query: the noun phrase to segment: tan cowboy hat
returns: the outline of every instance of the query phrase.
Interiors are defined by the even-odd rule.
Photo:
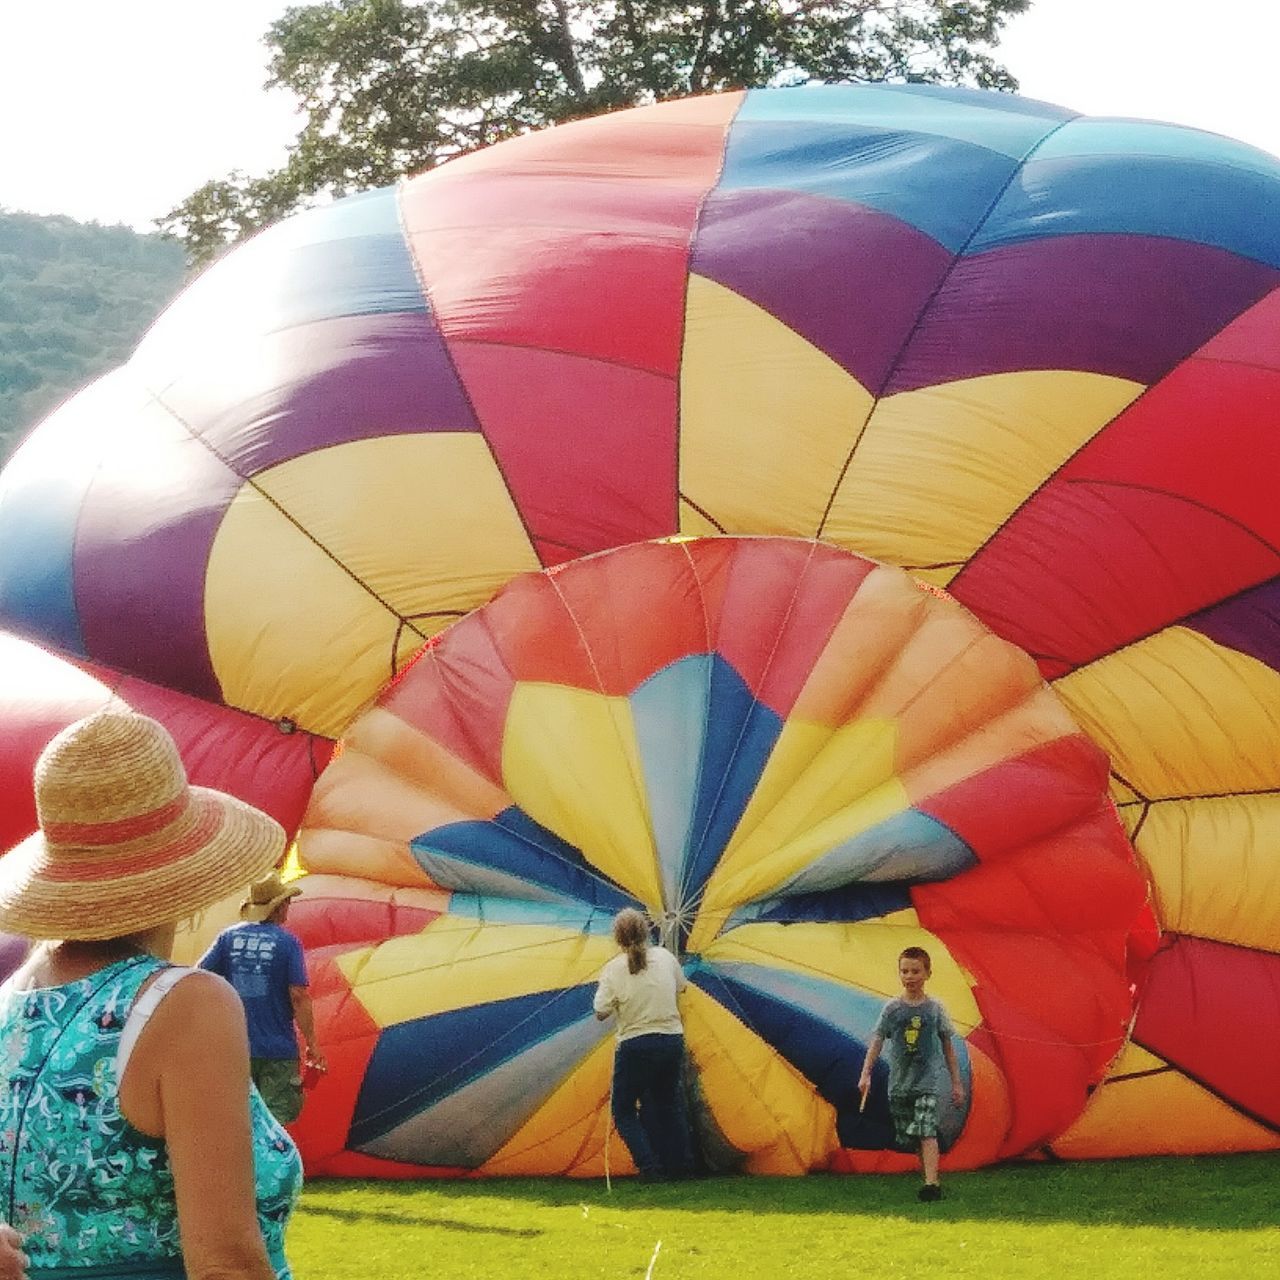
[[[271,817],[219,791],[190,786],[173,740],[162,724],[128,710],[107,709],[67,727],[48,744],[35,765],[34,788],[40,830],[0,858],[0,929],[38,939],[100,940],[128,935],[178,920],[223,899],[272,868],[284,851],[284,831]]]
[[[248,899],[241,904],[240,915],[243,920],[259,923],[267,919],[281,903],[300,894],[302,890],[300,886],[284,884],[278,872],[274,872],[251,886]]]

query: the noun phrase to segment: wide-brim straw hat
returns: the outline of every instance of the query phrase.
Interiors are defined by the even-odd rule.
[[[240,891],[269,871],[284,853],[285,835],[279,824],[255,808],[221,792],[190,785],[173,739],[159,722],[127,710],[107,709],[67,727],[48,744],[35,765],[34,786],[40,830],[0,858],[0,929],[37,939],[101,940],[129,935],[182,919]]]
[[[288,885],[283,882],[277,871],[250,886],[249,897],[241,904],[240,915],[242,919],[250,922],[259,923],[266,920],[280,904],[302,893],[302,887],[296,884]]]

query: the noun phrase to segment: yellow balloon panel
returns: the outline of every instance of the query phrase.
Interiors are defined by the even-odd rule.
[[[865,555],[906,566],[959,565],[966,561],[1045,479],[1144,390],[1140,384],[1124,379],[1074,371],[1033,370],[983,376],[900,393],[880,399],[861,435],[822,529],[823,537]]]
[[[1209,1151],[1263,1151],[1280,1149],[1280,1135],[1253,1122],[1159,1058],[1132,1044],[1127,1046],[1079,1119],[1051,1145],[1055,1155],[1068,1159],[1109,1158],[1120,1156],[1197,1154]]]
[[[713,521],[695,507],[686,499],[682,497],[679,504],[679,528],[685,536],[714,536],[722,532]]]
[[[336,737],[395,671],[405,655],[403,627],[425,639],[462,613],[483,603],[514,574],[539,568],[537,560],[484,439],[475,433],[430,433],[362,440],[307,454],[259,474],[231,502],[212,547],[206,578],[205,615],[209,652],[229,704],[273,718],[288,716],[312,731]]]
[[[1113,774],[1110,781],[1109,790],[1111,797],[1117,806],[1128,807],[1142,804],[1141,798],[1136,791]]]
[[[1129,787],[1146,799],[1272,790],[1280,785],[1280,674],[1255,659],[1224,647],[1194,630],[1174,626],[1092,663],[1055,682],[1054,689],[1082,727],[1111,757],[1114,770]]]
[[[338,962],[355,995],[376,1024],[382,1027],[474,1005],[594,982],[601,968],[617,951],[610,939],[550,925],[489,924],[452,915],[437,918],[418,934],[389,939],[381,945],[347,953]]]
[[[917,565],[911,568],[912,579],[945,589],[949,586],[951,582],[964,566],[958,563],[943,565],[922,567]]]
[[[631,709],[627,700],[564,687],[523,683],[516,686],[508,710],[502,746],[502,774],[513,799],[529,815],[581,851],[588,861],[646,904],[660,905],[662,896]]]
[[[486,1162],[479,1172],[489,1176],[544,1176],[551,1171],[583,1177],[602,1177],[607,1170],[611,1176],[635,1173],[635,1166],[626,1146],[612,1127],[610,1100],[614,1046],[610,1038],[596,1047],[567,1077],[518,1132]]]
[[[684,347],[681,364],[681,435],[680,488],[684,499],[721,531],[814,536],[857,430],[872,408],[872,397],[850,374],[766,311],[721,285],[693,274],[689,279]],[[682,531],[706,532],[707,519],[686,522],[682,508]]]
[[[1203,798],[1192,801],[1166,801],[1149,806],[1137,832],[1135,845],[1151,876],[1160,922],[1165,930],[1261,950],[1280,951],[1280,796],[1269,794]]]
[[[706,1103],[719,1130],[734,1149],[746,1153],[745,1171],[763,1174],[800,1174],[822,1166],[837,1145],[834,1110],[796,1069],[711,997],[691,986],[682,1003],[687,1040]]]
[[[894,777],[895,722],[868,718],[834,729],[793,719],[786,722],[750,802],[720,863],[727,877],[735,882],[744,874],[750,879],[741,886],[746,896],[734,900],[747,901],[790,875],[812,859],[814,839],[823,850],[833,833],[824,829],[834,819],[837,840],[851,837],[902,806],[901,787],[881,793]],[[859,804],[873,792],[880,796],[879,804]]]
[[[902,811],[908,806],[907,793],[900,779],[882,776],[886,766],[892,768],[892,738],[877,721],[863,730],[856,724],[837,732],[817,760],[795,778],[796,785],[742,843],[732,842],[708,883],[702,910],[716,917],[736,905],[758,899],[827,852]]]

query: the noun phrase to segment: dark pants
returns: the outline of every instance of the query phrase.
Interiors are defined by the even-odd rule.
[[[643,1176],[680,1176],[694,1171],[689,1125],[681,1083],[685,1039],[681,1035],[646,1034],[618,1042],[615,1053],[611,1112],[618,1131]]]

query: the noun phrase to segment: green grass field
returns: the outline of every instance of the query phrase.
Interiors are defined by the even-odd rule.
[[[609,1193],[602,1182],[510,1180],[415,1184],[321,1181],[309,1184],[289,1237],[296,1280],[414,1280],[420,1277],[509,1277],[770,1280],[775,1277],[867,1276],[893,1280],[922,1277],[1124,1280],[1248,1280],[1280,1274],[1280,1156],[1229,1157],[1006,1166],[948,1178],[943,1203],[916,1203],[914,1179],[885,1177],[717,1178],[688,1184],[644,1186],[620,1179]]]

